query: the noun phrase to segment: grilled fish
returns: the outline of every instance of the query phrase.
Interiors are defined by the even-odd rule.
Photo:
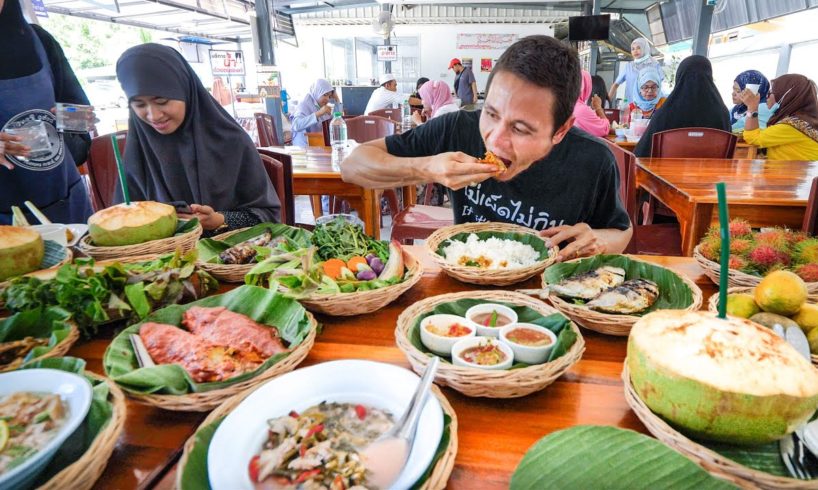
[[[561,297],[588,300],[592,299],[598,296],[601,292],[625,282],[625,271],[621,268],[610,266],[604,266],[594,270],[567,278],[557,284],[549,286],[549,290]]]
[[[268,230],[263,234],[235,245],[220,253],[219,258],[223,264],[247,264],[251,262],[257,254],[255,247],[262,247],[270,243],[272,239],[272,233]]]
[[[659,290],[658,285],[650,280],[640,278],[626,281],[619,285],[604,292],[594,299],[585,305],[594,310],[606,313],[631,314],[642,312],[654,304],[659,295]]]

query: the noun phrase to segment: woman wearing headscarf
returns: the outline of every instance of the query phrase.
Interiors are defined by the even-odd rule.
[[[638,90],[633,101],[629,106],[631,113],[637,108],[641,111],[643,119],[650,119],[654,111],[662,106],[667,99],[661,95],[661,76],[659,70],[653,67],[648,67],[641,71],[638,78]]]
[[[711,62],[706,57],[695,55],[684,59],[677,70],[675,87],[661,108],[652,116],[646,131],[641,137],[634,152],[637,157],[649,157],[651,152],[652,137],[654,133],[677,128],[704,127],[730,131],[729,113],[713,81]]]
[[[818,99],[815,82],[800,74],[787,74],[773,80],[766,103],[772,113],[766,129],[759,129],[758,125],[760,96],[745,88],[741,95],[742,102],[747,106],[748,115],[745,122],[744,139],[748,143],[767,148],[767,156],[769,160],[818,160]]]
[[[183,218],[197,217],[208,234],[279,220],[279,200],[250,137],[207,91],[198,77],[180,53],[167,46],[149,43],[127,49],[116,63],[117,76],[129,101],[129,127],[124,160],[131,199],[164,202],[183,201],[190,204],[192,215],[179,215]],[[117,186],[115,202],[123,202],[122,190]]]
[[[429,119],[435,118],[451,112],[456,112],[460,109],[454,102],[450,88],[446,82],[441,80],[436,80],[425,83],[419,90],[420,97],[423,102],[423,114]],[[418,125],[424,123],[420,114],[416,112],[412,115],[414,123]]]
[[[581,70],[581,88],[579,97],[575,103],[573,111],[574,121],[573,125],[594,136],[605,137],[610,132],[610,123],[607,118],[602,107],[600,97],[595,97],[593,104],[593,108],[589,107],[585,102],[591,94],[592,88],[592,79],[589,71]]]
[[[38,206],[51,221],[59,223],[84,223],[93,211],[85,187],[76,166],[85,161],[90,143],[90,135],[57,132],[55,115],[51,112],[58,101],[85,105],[90,104],[55,38],[38,26],[29,25],[25,20],[18,0],[0,0],[0,224],[12,224],[11,206],[19,206],[28,199]],[[20,137],[9,135],[8,130],[39,122],[44,124],[50,143],[50,150],[31,155],[29,147],[22,145]]]
[[[662,74],[661,68],[657,61],[650,56],[650,45],[648,39],[641,37],[634,40],[631,45],[631,53],[633,57],[633,61],[627,63],[624,69],[612,85],[609,94],[610,101],[615,101],[618,87],[624,82],[625,84],[625,98],[629,101],[635,100],[639,88],[638,81],[639,74],[644,68],[652,67]]]
[[[417,99],[421,99],[419,92],[420,88],[427,82],[429,81],[429,78],[424,77],[420,77],[416,83],[416,91],[409,96]],[[413,113],[416,111],[423,111],[423,105],[418,105],[410,104],[411,109]]]
[[[758,85],[758,94],[760,97],[760,102],[758,110],[758,126],[763,129],[767,127],[768,120],[772,115],[772,113],[766,104],[767,97],[770,89],[770,84],[767,78],[761,72],[754,70],[748,70],[739,74],[734,81],[732,93],[732,101],[735,104],[731,111],[731,122],[733,131],[739,131],[744,129],[747,115],[747,107],[741,100],[741,92],[750,84]]]
[[[327,80],[319,79],[310,86],[309,91],[298,105],[293,115],[292,123],[293,145],[305,147],[308,146],[307,132],[322,132],[322,122],[333,118],[333,107],[328,105],[335,91],[332,86]]]

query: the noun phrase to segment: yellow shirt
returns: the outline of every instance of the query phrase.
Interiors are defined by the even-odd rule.
[[[744,140],[748,143],[762,147],[767,148],[767,159],[772,160],[818,160],[818,142],[810,138],[800,131],[789,124],[776,124],[763,129],[745,130],[743,134]]]

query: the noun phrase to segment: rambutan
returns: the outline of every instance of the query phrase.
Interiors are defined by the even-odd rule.
[[[706,258],[713,261],[719,261],[721,245],[721,239],[717,236],[706,237],[699,245],[699,249],[702,255]]]
[[[789,234],[787,230],[780,228],[776,228],[766,231],[757,233],[754,238],[757,245],[762,246],[768,246],[780,252],[786,252],[790,248]]]
[[[810,263],[818,263],[818,238],[809,238],[795,245],[794,254],[794,258],[797,263],[805,264]]]
[[[745,258],[735,255],[731,255],[729,259],[728,265],[729,269],[740,270],[745,270],[749,268],[749,264]]]
[[[790,240],[791,245],[795,245],[804,241],[810,239],[810,234],[800,231],[790,230],[788,236],[789,242]]]
[[[745,220],[741,219],[734,219],[729,222],[729,231],[731,238],[735,238],[744,237],[751,234],[752,230],[749,222]]]
[[[787,267],[790,263],[790,258],[788,254],[768,245],[758,245],[749,253],[748,258],[753,266],[763,272],[767,271],[776,267]]]
[[[730,254],[742,256],[747,254],[754,246],[752,240],[745,238],[736,238],[730,240]]]
[[[809,263],[801,265],[795,269],[795,273],[800,277],[806,282],[818,282],[818,263]]]

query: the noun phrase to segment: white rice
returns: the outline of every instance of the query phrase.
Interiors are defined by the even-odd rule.
[[[534,264],[539,261],[539,252],[529,245],[512,240],[493,237],[483,240],[479,239],[477,235],[472,233],[467,238],[465,242],[450,239],[443,249],[443,255],[447,262],[456,265],[462,265],[462,260],[473,260],[482,257],[492,262],[486,269],[510,269],[526,267]]]

